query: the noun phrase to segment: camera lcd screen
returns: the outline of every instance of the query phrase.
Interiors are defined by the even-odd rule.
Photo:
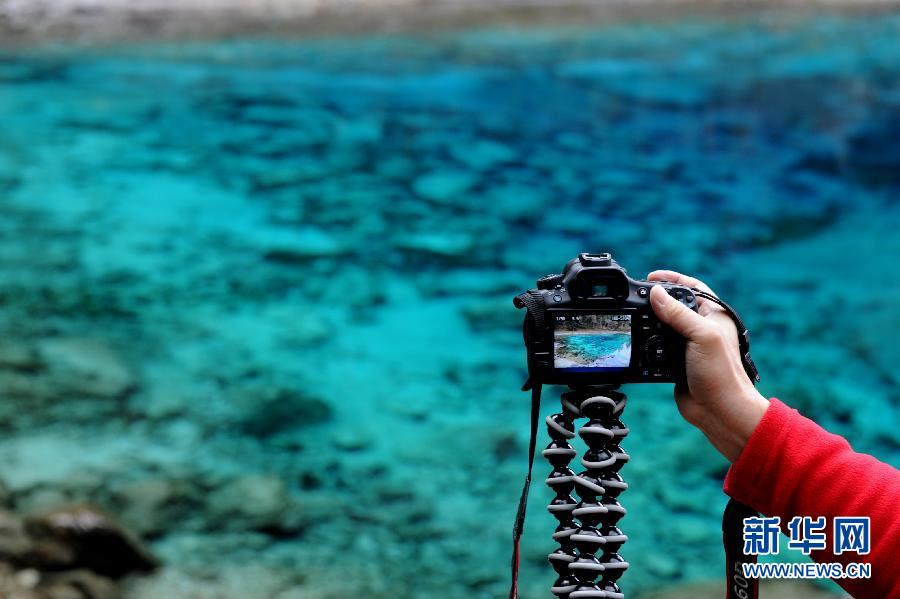
[[[631,332],[632,318],[631,314],[568,314],[556,316],[554,335],[554,368],[571,371],[596,372],[618,371],[628,368],[631,360],[632,344],[632,336]]]

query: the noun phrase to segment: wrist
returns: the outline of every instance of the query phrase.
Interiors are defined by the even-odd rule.
[[[760,394],[752,385],[733,394],[717,404],[721,407],[709,416],[699,427],[717,449],[731,462],[736,461],[769,407],[769,401]]]
[[[740,443],[740,450],[744,447],[754,432],[769,406],[769,401],[758,392],[753,386],[741,393],[741,399],[735,403],[735,408],[732,412],[730,425]]]

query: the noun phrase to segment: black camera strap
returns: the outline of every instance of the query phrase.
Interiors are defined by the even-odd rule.
[[[723,543],[725,554],[727,587],[726,592],[726,599],[758,599],[758,579],[744,577],[742,563],[756,563],[757,556],[744,554],[743,531],[744,518],[760,517],[756,510],[730,498],[723,513],[722,525]],[[725,302],[714,295],[697,289],[692,289],[695,294],[722,307],[733,321],[738,331],[739,347],[743,368],[753,384],[757,383],[760,379],[757,368],[750,355],[749,331],[735,310]]]
[[[539,419],[542,383],[532,383],[530,377],[521,390],[531,390],[531,403],[530,436],[528,454],[528,470],[519,501],[513,531],[513,551],[511,565],[511,584],[509,599],[517,599],[518,574],[520,559],[520,548],[519,543],[524,527],[528,497],[532,475],[534,457],[536,450],[536,442]]]
[[[758,579],[744,577],[742,563],[756,563],[757,559],[756,555],[746,555],[743,550],[743,524],[745,518],[759,517],[759,512],[733,499],[730,499],[723,513],[722,528],[725,553],[726,573],[727,586],[726,591],[726,599],[758,599]]]
[[[760,380],[757,368],[750,355],[750,348],[749,331],[736,311],[728,304],[713,294],[692,288],[695,295],[710,301],[722,307],[735,324],[738,334],[739,349],[741,356],[742,364],[746,373],[754,385]]]
[[[759,516],[757,511],[731,498],[723,513],[722,530],[726,561],[726,574],[727,582],[726,599],[758,599],[758,580],[744,577],[742,563],[756,563],[756,555],[746,555],[743,550],[743,524],[745,518]],[[528,468],[519,501],[513,529],[513,550],[511,562],[511,584],[508,599],[518,599],[518,574],[520,562],[520,540],[523,533],[535,454],[541,402],[542,382],[534,373],[539,370],[529,363],[529,377],[521,391],[531,391],[530,435],[528,453]],[[757,368],[750,355],[749,331],[733,308],[713,294],[696,289],[691,289],[695,294],[722,307],[733,321],[737,329],[742,364],[747,375],[754,384],[760,380]],[[521,294],[514,299],[514,305],[518,308],[526,308],[527,314],[523,329],[526,345],[529,341],[527,320],[531,319],[533,328],[543,329],[547,326],[545,316],[546,307],[540,294],[533,290]]]
[[[531,375],[534,370],[533,365],[529,362],[529,378],[522,387],[522,391],[531,391],[531,402],[530,433],[528,455],[528,469],[518,505],[513,531],[513,551],[511,563],[511,586],[508,599],[518,599],[518,574],[520,558],[520,539],[523,532],[529,491],[532,477],[533,463],[536,450],[537,433],[539,420],[542,385],[541,380],[534,380]],[[533,326],[542,329],[546,326],[545,317],[545,308],[542,297],[537,293],[530,290],[514,298],[514,305],[518,308],[526,307],[527,312],[526,319],[531,318]],[[523,334],[526,344],[530,342],[528,334],[529,328],[526,321],[523,325]]]

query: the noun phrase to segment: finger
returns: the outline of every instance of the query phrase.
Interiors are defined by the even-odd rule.
[[[698,305],[698,309],[697,311],[701,316],[706,317],[715,314],[720,313],[724,314],[724,309],[717,304],[702,297],[697,297]]]
[[[680,302],[671,297],[662,287],[655,286],[651,289],[650,296],[651,306],[659,319],[686,338],[696,341],[700,341],[709,335],[714,325],[699,314],[686,307]]]
[[[652,272],[648,276],[648,280],[663,280],[686,286],[706,292],[717,297],[715,293],[702,281],[694,277],[670,270],[657,270]],[[697,297],[698,311],[703,317],[720,310],[718,305],[701,297]]]
[[[667,281],[697,289],[715,295],[715,293],[704,283],[698,279],[672,270],[655,270],[648,274],[648,280],[662,280]]]

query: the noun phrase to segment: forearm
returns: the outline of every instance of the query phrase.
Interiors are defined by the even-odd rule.
[[[699,416],[696,424],[716,449],[732,463],[736,461],[769,407],[769,401],[751,387],[737,397],[720,403],[728,409],[710,410],[706,413]]]
[[[897,507],[900,503],[900,472],[870,456],[854,452],[846,440],[830,433],[778,401],[774,400],[727,475],[724,488],[727,494],[770,517],[780,517],[783,531],[794,516],[826,517],[826,551],[814,551],[811,557],[817,561],[867,562],[872,564],[872,578],[868,580],[842,580],[836,581],[854,596],[900,598],[900,582],[895,574],[900,570],[900,521],[897,517]],[[853,553],[836,556],[831,551],[833,542],[832,527],[834,517],[861,516],[870,518],[871,553],[865,556]]]

